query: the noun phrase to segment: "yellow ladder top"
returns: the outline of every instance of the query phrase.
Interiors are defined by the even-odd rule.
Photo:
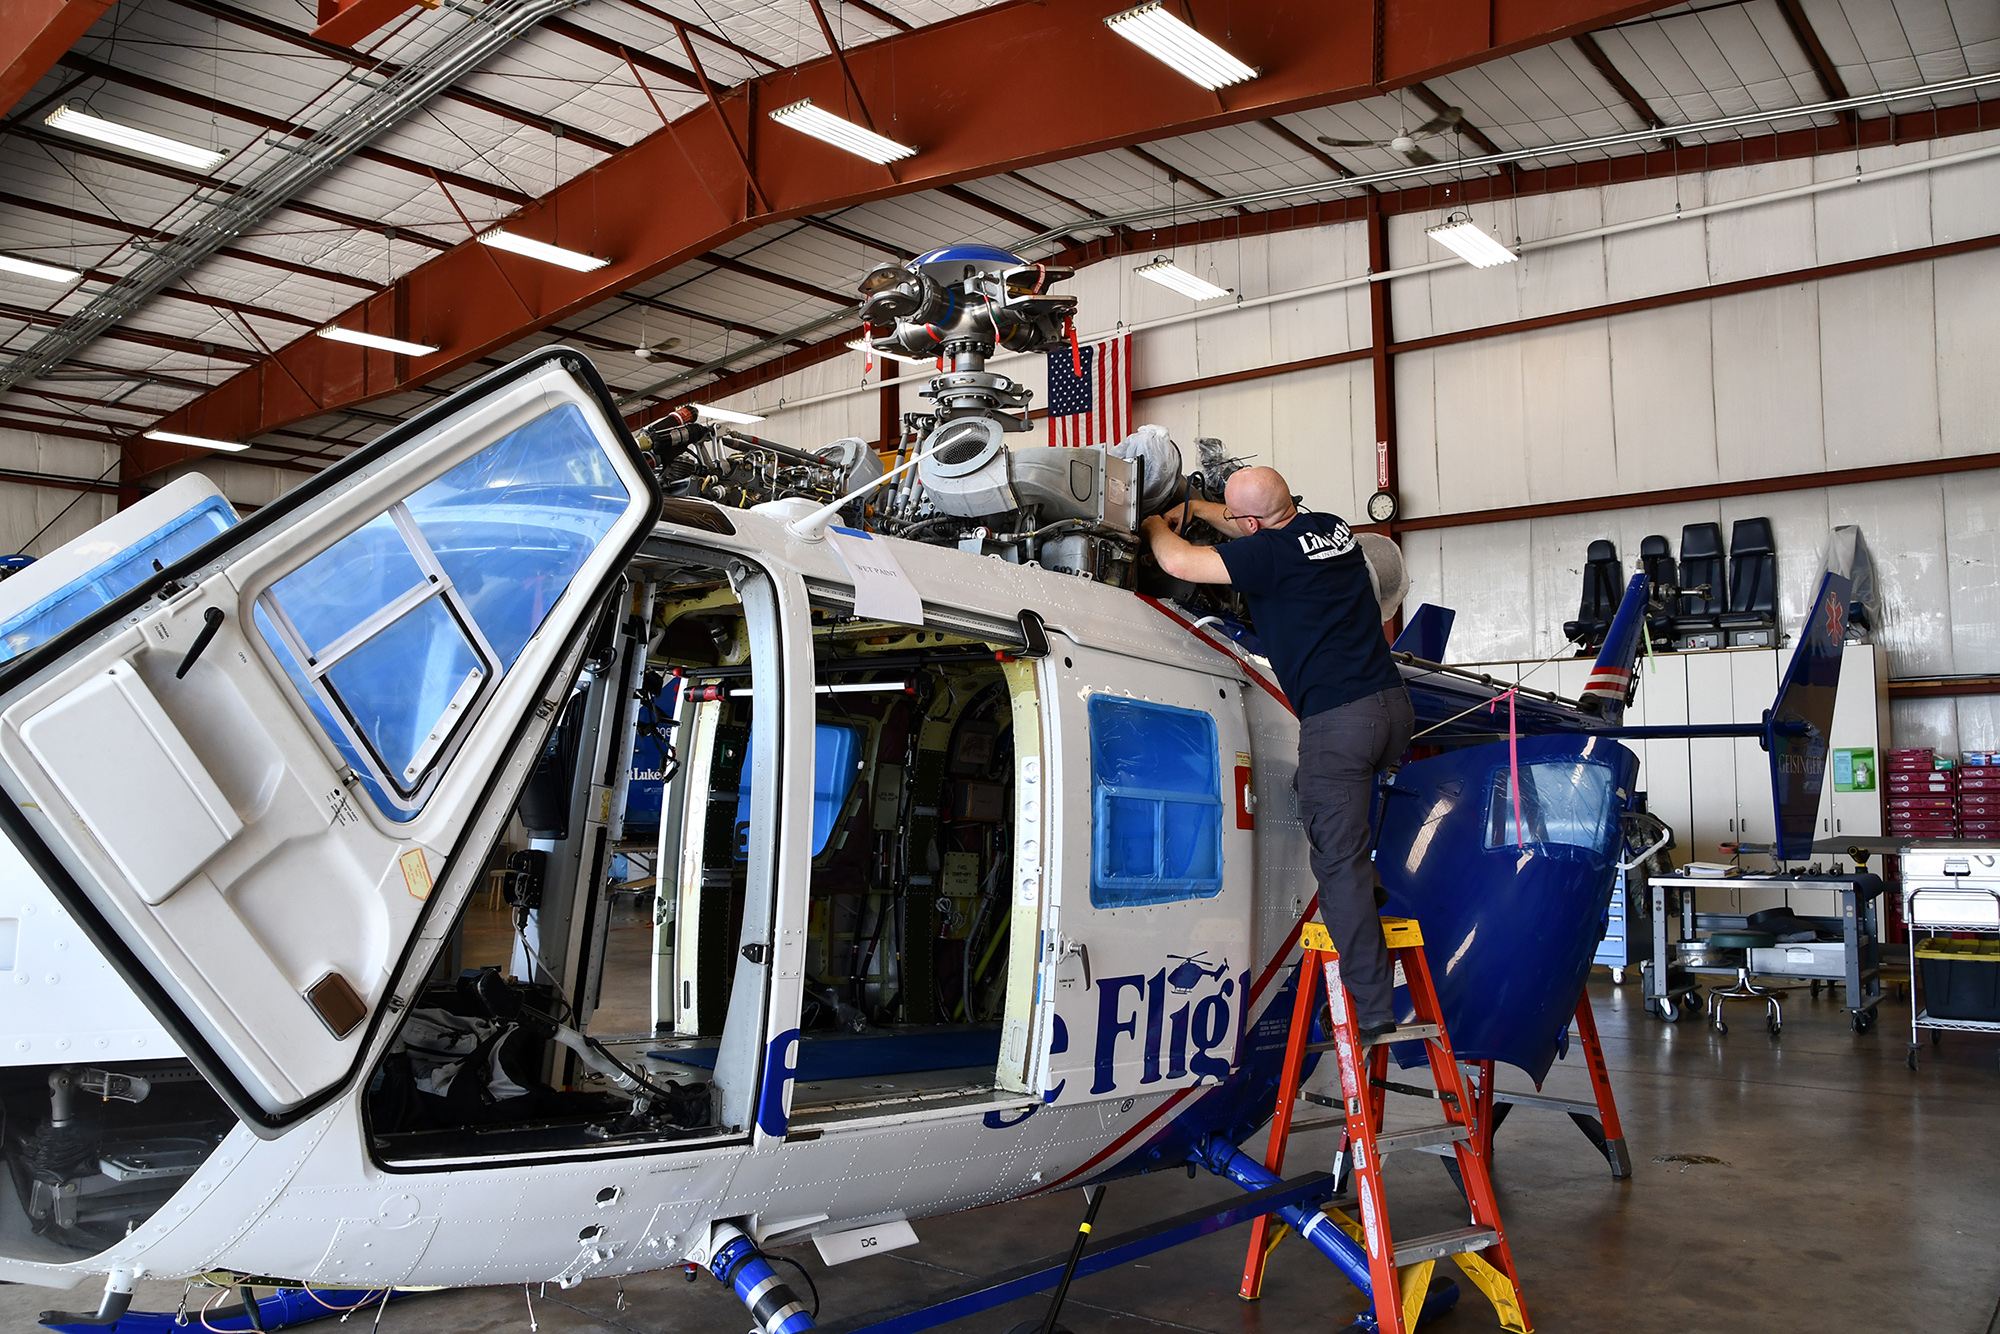
[[[1396,949],[1422,945],[1423,941],[1419,925],[1415,919],[1395,917],[1382,917],[1381,921],[1388,949]],[[1330,935],[1323,924],[1315,921],[1305,923],[1300,931],[1299,944],[1305,950],[1336,954]]]

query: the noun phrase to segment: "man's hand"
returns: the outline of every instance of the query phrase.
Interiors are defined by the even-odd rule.
[[[1178,514],[1177,510],[1172,518],[1159,515],[1148,516],[1142,523],[1142,532],[1159,564],[1169,575],[1196,583],[1225,584],[1230,582],[1228,570],[1219,553],[1212,547],[1193,546],[1176,532]]]

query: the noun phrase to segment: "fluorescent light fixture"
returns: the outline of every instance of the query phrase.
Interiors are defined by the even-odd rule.
[[[581,272],[590,272],[605,266],[611,261],[546,243],[519,236],[496,227],[476,237],[481,243],[529,258]]]
[[[915,155],[919,151],[817,107],[809,97],[770,112],[769,117],[774,121],[876,163],[884,164]]]
[[[48,282],[66,284],[81,281],[84,276],[81,272],[68,268],[39,262],[0,253],[0,271],[5,271]]]
[[[1181,268],[1168,257],[1160,257],[1134,270],[1136,274],[1198,301],[1211,300],[1229,295],[1228,289],[1216,285]]]
[[[931,365],[936,358],[924,357],[915,357],[891,351],[879,346],[872,348],[873,355],[908,364]],[[856,351],[866,353],[872,350],[864,341],[857,339],[847,341],[846,346]]]
[[[52,128],[141,154],[203,171],[209,171],[224,161],[227,154],[110,121],[65,104],[45,117],[45,123]]]
[[[438,352],[440,347],[345,329],[335,325],[328,325],[317,330],[318,336],[334,341],[409,356],[423,356]]]
[[[765,417],[702,404],[694,404],[695,410],[701,418],[734,424],[747,425],[762,422]]]
[[[1468,263],[1482,269],[1516,261],[1520,257],[1466,217],[1450,218],[1439,225],[1428,229],[1427,235],[1453,252]]]
[[[1103,20],[1111,30],[1206,89],[1214,90],[1256,78],[1258,73],[1163,7],[1161,0],[1150,1]]]
[[[148,430],[143,433],[146,438],[160,441],[221,451],[240,452],[249,449],[248,444],[214,439],[160,430]]]

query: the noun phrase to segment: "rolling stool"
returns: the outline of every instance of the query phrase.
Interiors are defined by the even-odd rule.
[[[1772,947],[1777,938],[1769,932],[1741,930],[1712,932],[1706,939],[1706,944],[1713,948],[1745,951],[1738,968],[1736,982],[1728,988],[1710,988],[1708,999],[1710,1022],[1717,1033],[1726,1033],[1728,1028],[1722,1017],[1721,1006],[1723,1001],[1731,999],[1763,1000],[1767,1006],[1767,1026],[1774,1037],[1782,1030],[1782,1012],[1779,998],[1788,990],[1759,987],[1749,980],[1747,952],[1751,949]]]

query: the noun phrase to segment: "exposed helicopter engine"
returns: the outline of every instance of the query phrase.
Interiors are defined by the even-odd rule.
[[[882,475],[880,459],[864,440],[845,437],[811,453],[699,419],[695,409],[684,405],[635,434],[669,496],[698,498],[741,509],[768,501],[797,497],[821,505],[847,494]]]
[[[962,244],[935,249],[904,264],[885,264],[866,273],[857,285],[867,345],[884,353],[937,362],[938,370],[919,391],[930,410],[905,414],[897,462],[918,461],[888,486],[849,507],[846,521],[890,534],[1067,572],[1125,587],[1134,586],[1140,518],[1180,502],[1184,487],[1178,450],[1160,427],[1143,427],[1124,443],[1076,448],[1010,447],[1005,436],[1028,432],[1032,390],[986,365],[997,352],[1031,353],[1072,347],[1076,297],[1047,291],[1075,271],[1036,263],[990,245]],[[826,505],[882,476],[882,463],[863,441],[848,438],[811,453],[702,420],[693,408],[683,406],[638,433],[668,494],[745,508],[789,499]]]

